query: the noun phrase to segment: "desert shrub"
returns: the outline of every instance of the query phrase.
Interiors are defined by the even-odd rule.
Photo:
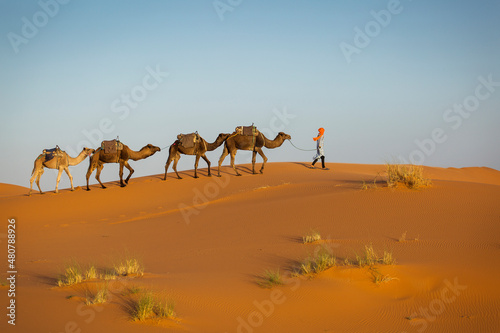
[[[274,286],[278,285],[282,285],[283,283],[282,277],[280,272],[278,268],[276,271],[268,270],[265,271],[263,276],[259,282],[258,280],[258,283],[261,287],[266,288],[271,288]]]
[[[409,165],[386,163],[387,181],[387,185],[390,187],[395,187],[401,184],[405,186],[410,189],[415,189],[431,185],[431,181],[425,178],[423,174],[423,167],[411,164]]]
[[[302,240],[304,244],[308,243],[312,243],[316,241],[321,240],[321,236],[319,232],[315,230],[311,229],[311,230],[309,233],[302,237]]]
[[[161,299],[155,295],[151,292],[147,292],[141,296],[135,304],[132,310],[132,319],[136,321],[144,321],[150,319],[161,319],[174,317],[175,315],[173,302]]]

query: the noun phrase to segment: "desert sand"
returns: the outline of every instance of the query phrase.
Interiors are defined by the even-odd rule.
[[[362,182],[371,183],[377,173],[384,174],[385,165],[328,164],[330,171],[307,169],[305,163],[268,163],[264,175],[251,175],[249,165],[238,165],[243,177],[235,177],[232,168],[224,167],[222,178],[206,177],[206,169],[199,169],[200,179],[193,179],[193,170],[181,172],[182,181],[170,173],[167,181],[162,181],[162,174],[132,179],[127,187],[121,188],[117,181],[107,183],[107,190],[93,184],[91,191],[62,189],[59,194],[36,192],[28,198],[28,188],[6,184],[0,184],[1,238],[1,332],[338,332],[500,332],[500,240],[500,172],[489,168],[424,168],[425,175],[432,179],[433,186],[419,190],[389,189],[379,176],[376,188],[361,190]],[[109,300],[101,305],[85,305],[85,298],[104,281],[94,280],[67,287],[58,287],[56,282],[68,262],[75,260],[83,265],[94,264],[102,271],[113,267],[113,262],[125,255],[132,255],[144,264],[143,277],[123,277],[108,282]],[[130,307],[137,296],[127,291],[132,288],[151,291],[175,302],[175,318],[139,322],[131,320]],[[7,242],[8,219],[16,219],[16,326],[8,324]],[[374,282],[370,269],[353,264],[355,258],[370,243],[377,252],[391,251],[397,263],[376,268],[389,280],[378,284]],[[312,277],[291,275],[299,263],[321,248],[337,257],[337,265]],[[258,283],[265,271],[279,269],[285,284],[263,289]],[[303,245],[302,239],[312,228],[319,232],[323,240]]]

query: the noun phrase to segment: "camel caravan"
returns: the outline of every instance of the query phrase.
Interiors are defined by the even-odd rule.
[[[138,151],[134,151],[117,139],[102,142],[98,149],[84,148],[76,158],[71,157],[57,146],[52,149],[46,149],[35,159],[30,185],[29,195],[31,195],[33,184],[35,180],[40,193],[43,194],[39,184],[40,178],[46,168],[58,170],[55,193],[58,193],[58,187],[62,172],[65,171],[70,179],[71,191],[74,191],[73,178],[69,171],[69,166],[74,166],[79,164],[89,156],[90,162],[86,175],[87,191],[90,191],[89,179],[94,170],[96,170],[95,178],[104,190],[106,188],[99,178],[105,163],[119,163],[119,170],[120,186],[125,188],[135,170],[129,165],[129,160],[138,161],[149,157],[162,150],[158,147],[150,144],[143,147]],[[224,144],[222,155],[218,162],[217,176],[220,177],[220,168],[226,156],[230,155],[231,160],[230,164],[237,176],[241,176],[234,164],[237,150],[243,150],[252,151],[252,171],[255,175],[255,165],[257,152],[262,158],[263,162],[259,172],[263,173],[267,158],[261,149],[264,147],[270,149],[280,147],[286,139],[291,140],[291,136],[282,132],[278,133],[274,140],[270,140],[253,125],[236,127],[235,131],[231,133],[220,133],[213,143],[209,143],[196,132],[188,134],[179,134],[176,141],[170,145],[168,157],[165,166],[165,172],[163,180],[167,181],[167,171],[173,160],[173,168],[178,179],[182,179],[177,172],[177,164],[182,154],[195,156],[194,173],[194,178],[198,178],[197,170],[200,157],[208,164],[208,176],[211,176],[211,164],[206,155],[206,151],[212,151]],[[128,176],[123,180],[123,170],[125,166],[129,171]]]

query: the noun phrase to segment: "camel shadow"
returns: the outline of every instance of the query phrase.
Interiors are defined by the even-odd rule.
[[[236,166],[236,168],[240,171],[250,174],[254,174],[252,172],[252,169],[248,167],[244,166]]]
[[[223,173],[228,175],[237,176],[234,172],[233,168],[230,166],[221,166],[220,172],[222,176]],[[253,174],[251,167],[250,169],[249,167],[236,165],[236,169],[241,172],[247,174]],[[259,174],[258,172],[255,174]]]
[[[89,188],[92,189],[101,189],[105,190],[106,189],[118,187],[122,187],[119,181],[118,180],[116,181],[110,181],[103,184],[107,187],[106,188],[102,188],[100,184],[93,184],[89,185]],[[127,186],[133,183],[134,182],[130,181],[129,182],[127,185]],[[82,190],[83,188],[86,192],[86,188],[82,187]]]

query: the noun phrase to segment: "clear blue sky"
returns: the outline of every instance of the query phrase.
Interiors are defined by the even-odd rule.
[[[386,1],[274,1],[252,0],[190,1],[182,0],[140,1],[25,0],[0,2],[0,85],[1,139],[3,151],[0,182],[28,186],[34,160],[43,149],[57,145],[73,155],[86,143],[96,149],[101,138],[119,138],[136,151],[148,143],[163,147],[170,145],[179,133],[199,132],[207,141],[213,141],[219,132],[232,132],[235,126],[254,123],[270,137],[282,130],[290,134],[296,146],[313,149],[318,127],[325,127],[326,162],[379,163],[398,157],[424,165],[447,167],[484,166],[500,169],[500,19],[500,2],[495,0],[473,1],[390,0]],[[270,161],[309,161],[314,153],[298,151],[287,143],[279,149],[265,151]],[[136,176],[162,173],[167,155],[163,151],[144,161],[132,162]],[[77,185],[84,184],[87,165],[87,161],[71,169]],[[41,180],[43,190],[53,190],[56,171],[47,170]],[[104,181],[117,180],[118,166],[105,166],[102,177]],[[192,169],[195,158],[184,156],[179,164],[179,169]],[[208,155],[215,167],[221,152],[220,148]],[[249,155],[239,152],[236,163],[248,162]],[[69,187],[67,177],[63,175],[60,187]]]

